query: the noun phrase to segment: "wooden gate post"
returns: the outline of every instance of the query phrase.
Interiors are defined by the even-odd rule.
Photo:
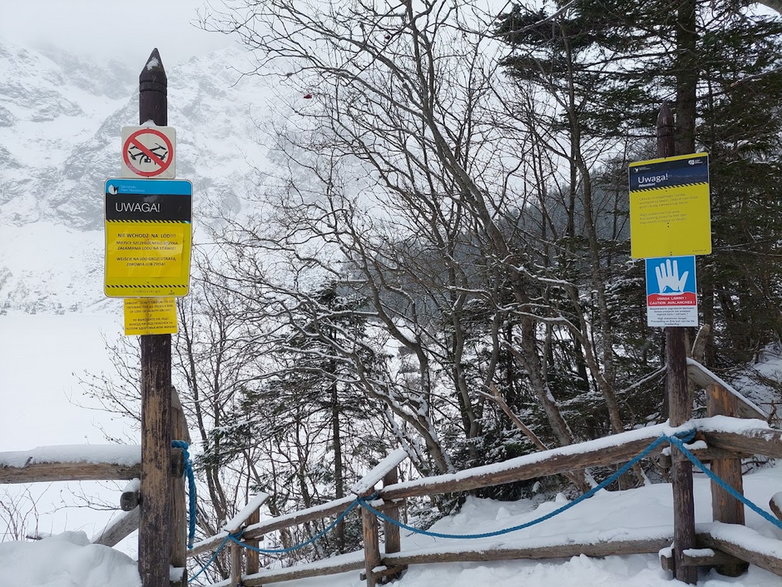
[[[378,522],[376,516],[365,508],[361,507],[361,512],[365,565],[366,583],[367,587],[376,587],[377,583],[377,578],[374,569],[381,565],[381,559],[379,547],[378,526]]]
[[[715,482],[711,481],[712,509],[713,521],[744,525],[745,521],[744,505]],[[720,415],[736,417],[738,413],[738,399],[723,387],[716,384],[710,384],[707,389],[708,394],[707,413],[708,417]],[[710,465],[711,471],[723,480],[741,495],[743,495],[743,482],[740,458],[721,458],[712,460]],[[721,574],[734,577],[743,574],[747,569],[748,563],[738,562],[718,566],[717,571]]]
[[[254,574],[259,572],[260,568],[260,557],[258,552],[250,549],[246,550],[247,570],[247,574]],[[248,517],[247,524],[249,526],[260,522],[260,508],[258,508]],[[259,537],[254,539],[248,539],[246,542],[253,547],[258,548],[260,543]]]
[[[171,546],[171,566],[182,570],[182,578],[178,581],[172,581],[172,587],[187,587],[187,537],[188,533],[187,518],[187,508],[185,492],[186,477],[182,466],[171,479],[171,491],[173,498],[172,541]],[[187,426],[187,421],[176,390],[172,386],[171,393],[172,415],[172,440],[181,440],[189,444],[191,440]]]
[[[141,361],[141,400],[142,404],[141,427],[142,472],[141,481],[141,510],[138,545],[139,569],[143,587],[170,587],[170,549],[172,541],[172,520],[173,500],[171,485],[171,335],[160,335],[144,335],[140,337]],[[139,77],[139,124],[150,121],[159,126],[167,126],[167,79],[158,50],[154,49]]]
[[[242,583],[241,579],[242,573],[242,547],[234,542],[231,542],[230,547],[230,568],[229,587],[239,587]]]
[[[388,522],[384,520],[384,552],[387,554],[400,552],[401,546],[400,529],[398,525]],[[398,483],[398,467],[395,467],[383,477],[383,486],[386,487]],[[394,519],[399,519],[399,508],[397,504],[391,503],[384,511],[388,516]]]
[[[398,553],[401,549],[401,545],[400,526],[384,520],[384,554]],[[395,467],[384,476],[383,481],[383,486],[386,487],[398,483],[398,467]],[[398,503],[393,502],[383,511],[392,519],[399,520],[400,514]],[[407,566],[396,566],[392,569],[389,569],[387,576],[388,580],[396,579],[406,570]]]
[[[676,579],[691,584],[697,583],[697,568],[681,565],[683,551],[696,547],[695,536],[692,464],[673,451],[671,475],[673,498],[674,532],[674,559]],[[690,420],[692,407],[688,388],[685,337],[685,329],[681,327],[665,327],[666,384],[669,406],[669,425],[679,426]],[[674,122],[670,107],[666,101],[662,106],[657,119],[657,156],[662,157],[670,157],[675,155]]]

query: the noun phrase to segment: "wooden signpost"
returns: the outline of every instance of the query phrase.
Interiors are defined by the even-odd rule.
[[[676,579],[691,584],[697,583],[697,568],[680,564],[685,550],[695,548],[696,542],[695,533],[692,465],[688,460],[677,454],[672,454],[672,462],[671,477],[673,496],[674,530],[674,559]],[[685,342],[685,329],[681,327],[666,327],[665,334],[666,380],[669,409],[669,425],[679,426],[690,420],[692,403],[689,399],[687,372],[687,356]],[[667,101],[661,108],[657,122],[657,155],[662,158],[675,156],[674,123],[673,115]]]
[[[171,488],[171,334],[154,334],[140,336],[141,361],[142,427],[141,447],[142,451],[141,510],[138,547],[139,569],[143,587],[170,587],[170,547],[172,543],[173,495]],[[150,121],[159,126],[167,126],[167,78],[158,50],[154,49],[139,77],[139,124]]]

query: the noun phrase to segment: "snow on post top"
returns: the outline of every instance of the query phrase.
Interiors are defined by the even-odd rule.
[[[226,522],[223,528],[223,530],[229,533],[233,533],[239,530],[253,512],[257,510],[268,500],[269,495],[263,491],[252,497],[241,511],[238,512],[236,516]]]
[[[151,72],[157,70],[162,71],[165,75],[165,72],[159,52],[157,48],[154,48],[148,59],[144,69]]]
[[[0,452],[0,467],[9,467],[20,468],[35,464],[50,463],[85,463],[98,464],[103,463],[129,466],[141,464],[140,446],[136,445],[63,445],[39,447],[24,451]]]
[[[151,53],[139,76],[140,91],[149,89],[150,90],[164,91],[167,86],[167,76],[158,50],[156,47]]]
[[[366,494],[389,472],[407,458],[407,454],[404,449],[400,448],[394,451],[387,456],[370,471],[359,481],[351,487],[350,492],[361,497]]]

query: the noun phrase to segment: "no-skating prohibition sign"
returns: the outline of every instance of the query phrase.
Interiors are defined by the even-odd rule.
[[[122,132],[122,176],[128,178],[175,178],[175,130],[171,127],[123,127]]]

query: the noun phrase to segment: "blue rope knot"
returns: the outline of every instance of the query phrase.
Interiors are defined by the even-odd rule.
[[[694,428],[688,430],[675,433],[673,436],[678,439],[685,443],[690,443],[696,436],[697,432],[698,431]]]
[[[189,500],[188,521],[189,525],[188,530],[188,540],[187,545],[188,549],[192,549],[196,530],[197,500],[196,486],[192,462],[189,452],[189,444],[183,440],[172,440],[171,444],[173,448],[177,448],[182,450],[184,462],[184,470],[188,480],[188,494]]]
[[[360,503],[367,503],[375,500],[381,498],[381,496],[380,492],[376,491],[375,492],[367,496],[362,497],[360,496],[356,498],[356,501]]]

